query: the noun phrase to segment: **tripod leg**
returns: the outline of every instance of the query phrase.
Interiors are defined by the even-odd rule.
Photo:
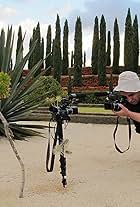
[[[60,155],[60,161],[59,159],[60,163],[60,167],[61,171],[60,173],[62,176],[62,183],[64,188],[67,184],[66,177],[66,159],[64,155],[64,147],[63,145],[62,153]],[[62,125],[62,121],[61,119],[58,123],[57,131],[59,142],[60,145],[63,141],[63,130]]]

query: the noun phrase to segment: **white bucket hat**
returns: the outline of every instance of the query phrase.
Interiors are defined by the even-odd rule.
[[[119,75],[118,84],[114,89],[114,91],[118,91],[131,92],[136,92],[140,91],[140,81],[138,75],[134,72],[130,71],[127,71],[123,72]]]

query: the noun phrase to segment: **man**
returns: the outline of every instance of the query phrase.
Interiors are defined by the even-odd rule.
[[[118,112],[113,112],[118,116],[125,116],[133,120],[134,124],[136,128],[136,132],[139,133],[140,133],[140,81],[138,75],[134,72],[130,71],[127,71],[123,72],[119,75],[118,84],[114,89],[114,91],[119,91],[122,96],[126,97],[126,101],[127,100],[124,104],[119,104],[119,105],[121,108],[122,109]]]

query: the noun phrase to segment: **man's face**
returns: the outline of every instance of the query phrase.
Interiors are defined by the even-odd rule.
[[[140,92],[121,92],[121,95],[126,97],[127,101],[131,104],[135,105],[140,102]]]

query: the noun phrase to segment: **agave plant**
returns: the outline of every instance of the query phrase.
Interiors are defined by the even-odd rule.
[[[35,135],[39,134],[39,132],[32,128],[42,128],[45,126],[39,125],[35,125],[29,124],[31,125],[25,125],[19,122],[20,121],[26,119],[27,116],[31,113],[33,109],[37,108],[41,103],[36,103],[35,97],[31,102],[29,94],[36,90],[36,88],[40,87],[42,83],[39,81],[39,77],[46,71],[43,71],[38,75],[35,78],[34,75],[40,67],[42,64],[42,60],[41,60],[32,68],[24,79],[21,79],[23,70],[36,45],[36,42],[34,42],[28,53],[23,57],[22,54],[22,43],[19,49],[15,64],[11,68],[11,63],[13,47],[14,38],[14,34],[12,31],[12,25],[10,28],[8,27],[6,39],[4,33],[5,32],[1,32],[0,41],[0,47],[1,51],[0,56],[0,71],[6,73],[10,76],[11,82],[10,90],[10,94],[7,98],[3,99],[0,100],[0,110],[3,115],[9,124],[9,126],[13,133],[15,138],[20,139],[24,139],[24,136],[28,136]],[[3,125],[4,124],[0,123],[0,133],[4,135],[5,134],[4,130]]]

